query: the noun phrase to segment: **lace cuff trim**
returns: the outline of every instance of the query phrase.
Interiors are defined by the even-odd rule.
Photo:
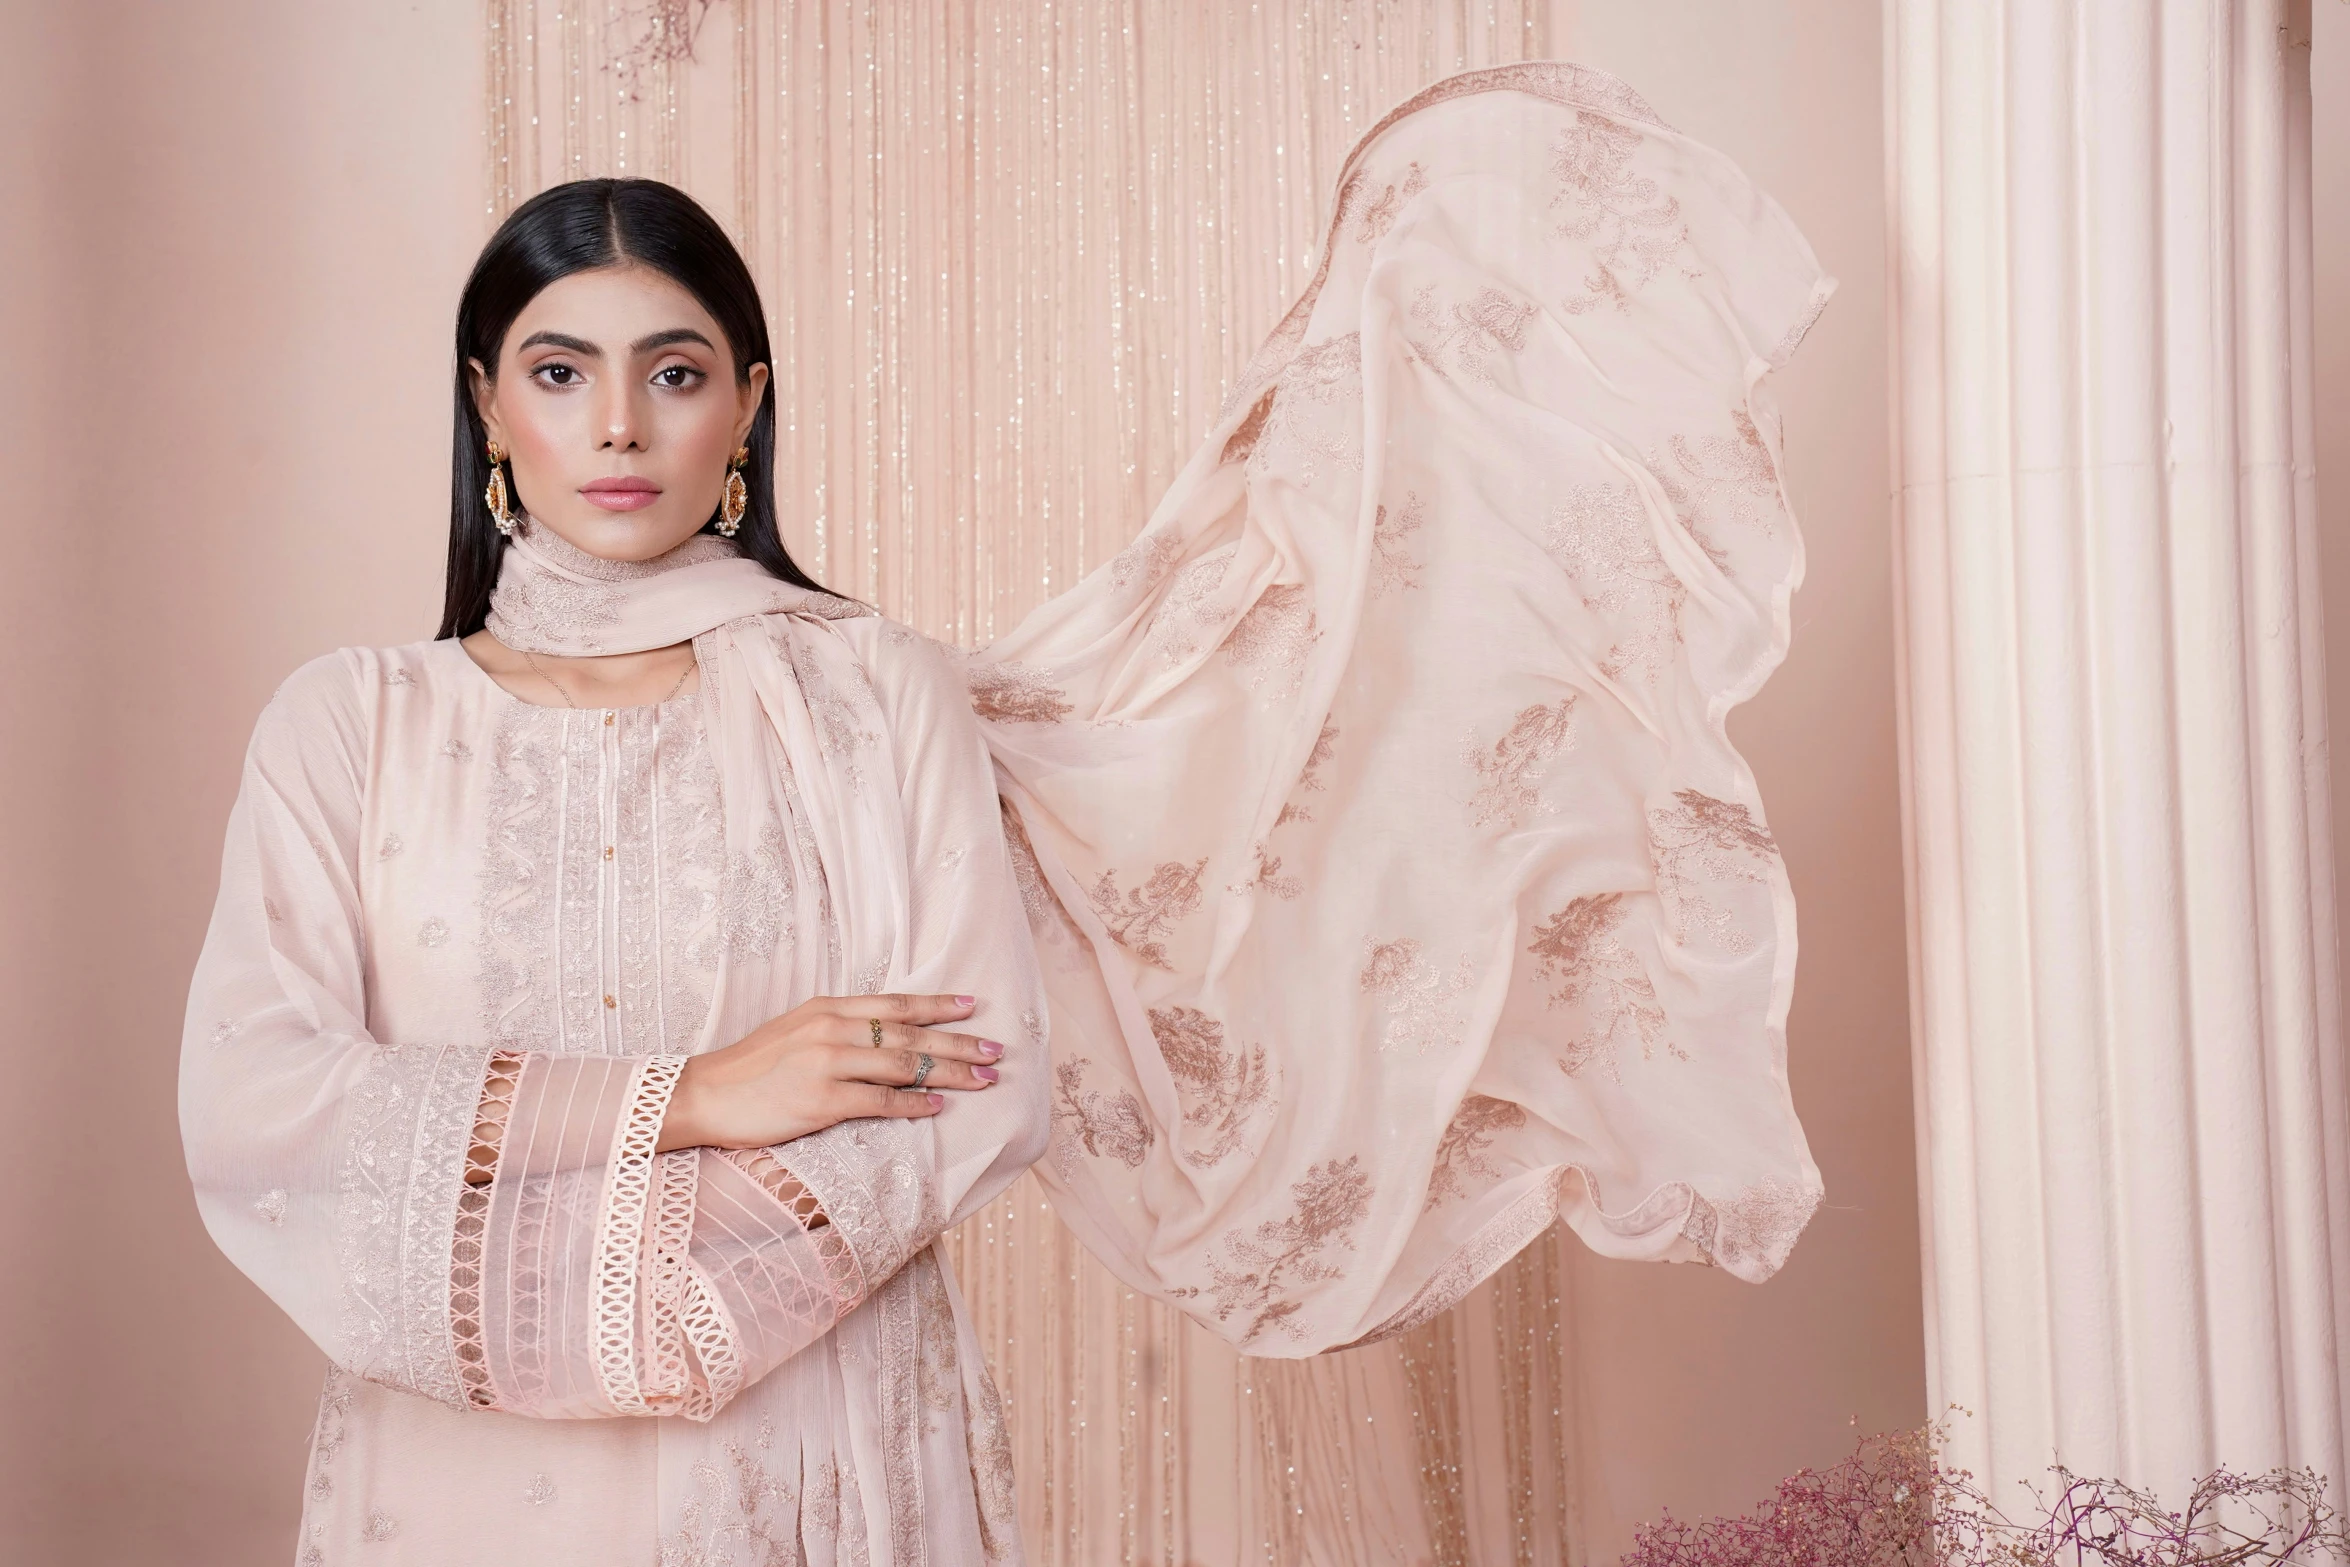
[[[844,1314],[862,1300],[868,1289],[863,1270],[838,1227],[830,1223],[821,1200],[809,1186],[781,1164],[770,1149],[734,1149],[718,1154],[755,1180],[792,1218],[812,1242],[840,1312]]]
[[[617,1414],[654,1414],[638,1374],[639,1281],[648,1244],[647,1222],[657,1159],[662,1163],[665,1189],[668,1161],[655,1153],[662,1120],[686,1058],[677,1054],[645,1057],[634,1073],[608,1158],[603,1205],[598,1227],[594,1278],[595,1360],[603,1391]],[[652,1380],[657,1385],[662,1378],[657,1350]],[[689,1187],[685,1220],[690,1231],[691,1213]]]
[[[687,1358],[687,1335],[683,1319],[699,1164],[698,1149],[684,1149],[659,1155],[654,1184],[653,1219],[646,1259],[649,1287],[646,1293],[649,1339],[642,1393],[648,1404],[664,1410],[690,1405],[694,1391]]]
[[[486,1410],[500,1407],[486,1359],[483,1301],[483,1246],[496,1170],[525,1059],[519,1052],[497,1052],[489,1056],[464,1169],[452,1234],[449,1277],[452,1353],[466,1405]]]
[[[689,1420],[707,1421],[739,1392],[744,1383],[743,1368],[735,1346],[739,1341],[733,1319],[699,1267],[686,1258],[682,1267],[682,1300],[679,1315],[682,1331],[703,1371],[703,1383],[689,1393],[680,1412]]]

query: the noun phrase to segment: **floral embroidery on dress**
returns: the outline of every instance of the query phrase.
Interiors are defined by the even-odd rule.
[[[1224,1025],[1197,1008],[1174,1006],[1148,1010],[1149,1023],[1169,1074],[1183,1100],[1183,1125],[1201,1135],[1201,1143],[1182,1151],[1185,1162],[1202,1169],[1220,1162],[1239,1146],[1249,1119],[1268,1101],[1276,1082],[1262,1044],[1233,1049],[1226,1045]]]
[[[1072,709],[1064,694],[1037,672],[1016,663],[975,662],[968,671],[968,687],[974,713],[983,720],[1007,723],[1053,723],[1066,718]]]
[[[1508,730],[1490,747],[1479,747],[1473,733],[1465,745],[1467,762],[1482,781],[1470,800],[1473,825],[1521,827],[1543,806],[1538,789],[1545,763],[1562,750],[1571,748],[1576,694],[1570,692],[1554,705],[1530,704],[1517,714]]]
[[[1732,435],[1691,438],[1676,434],[1667,442],[1671,463],[1653,459],[1648,463],[1686,532],[1717,565],[1726,568],[1726,555],[1712,535],[1716,524],[1727,521],[1753,527],[1769,538],[1778,535],[1778,473],[1767,446],[1747,409],[1731,408]]]
[[[1109,569],[1109,581],[1113,590],[1122,592],[1136,585],[1153,586],[1172,568],[1183,552],[1183,542],[1171,533],[1159,533],[1137,538],[1112,559]]]
[[[241,1032],[241,1026],[235,1019],[222,1019],[215,1024],[210,1036],[210,1042],[215,1047],[224,1046],[232,1042]]]
[[[974,1367],[977,1397],[965,1402],[966,1448],[978,1504],[978,1520],[983,1553],[990,1564],[1012,1558],[1019,1540],[1014,1460],[1000,1395],[983,1361]]]
[[[438,917],[432,917],[425,920],[419,928],[417,938],[418,946],[430,949],[436,949],[446,944],[450,934],[448,923]]]
[[[524,1489],[523,1498],[527,1504],[536,1507],[543,1506],[556,1500],[559,1493],[556,1484],[548,1474],[542,1472],[533,1474]]]
[[[1142,1106],[1132,1093],[1120,1088],[1114,1095],[1084,1088],[1084,1074],[1092,1062],[1068,1059],[1055,1066],[1054,1161],[1065,1177],[1073,1177],[1077,1169],[1075,1147],[1081,1144],[1088,1155],[1111,1158],[1130,1167],[1139,1167],[1156,1139]]]
[[[325,1379],[313,1434],[307,1490],[312,1501],[323,1502],[334,1493],[333,1465],[344,1444],[352,1396],[352,1375],[339,1366],[330,1365]]]
[[[1560,985],[1549,1001],[1553,1007],[1582,1007],[1585,1021],[1584,1031],[1568,1043],[1559,1067],[1571,1077],[1596,1062],[1609,1081],[1621,1082],[1613,1050],[1619,1034],[1629,1029],[1646,1060],[1660,1042],[1675,1059],[1688,1060],[1688,1054],[1663,1036],[1667,1017],[1640,958],[1615,935],[1627,915],[1623,892],[1580,896],[1537,927],[1527,951],[1539,957],[1541,973]]]
[[[1628,290],[1640,288],[1661,272],[1689,237],[1675,199],[1664,194],[1656,181],[1636,172],[1632,162],[1644,139],[1642,132],[1599,114],[1580,110],[1553,149],[1552,170],[1562,183],[1551,204],[1554,211],[1565,209],[1559,232],[1566,237],[1590,242],[1594,271],[1584,282],[1585,291],[1564,301],[1566,311],[1579,314],[1604,305],[1629,309]]]
[[[774,1441],[773,1417],[763,1414],[751,1442],[728,1441],[719,1448],[725,1462],[703,1457],[690,1467],[698,1490],[681,1505],[677,1530],[659,1544],[658,1567],[801,1567],[800,1528],[808,1520],[795,1490],[772,1472],[770,1465]],[[830,1501],[836,1518],[838,1502],[836,1493]],[[812,1487],[808,1502],[817,1500]]]
[[[1348,470],[1360,470],[1361,333],[1350,332],[1319,343],[1300,346],[1281,373],[1261,438],[1249,453],[1252,467],[1262,466],[1279,450],[1295,451],[1299,459],[1296,482],[1310,487],[1319,476],[1321,462],[1326,459]]]
[[[273,1188],[262,1194],[253,1204],[254,1211],[267,1224],[273,1227],[281,1225],[288,1206],[288,1193],[285,1189]]]
[[[399,1526],[395,1519],[381,1510],[370,1511],[361,1529],[361,1540],[370,1543],[388,1542],[397,1536]]]
[[[1340,195],[1337,226],[1354,223],[1353,238],[1360,244],[1374,244],[1383,239],[1392,227],[1405,202],[1428,187],[1429,181],[1425,166],[1413,160],[1399,179],[1380,184],[1373,193],[1367,171],[1359,171],[1348,180]]]
[[[1448,312],[1436,300],[1436,284],[1425,285],[1415,296],[1408,312],[1422,333],[1409,341],[1414,356],[1438,376],[1447,377],[1456,370],[1477,385],[1496,386],[1497,354],[1520,354],[1529,342],[1529,324],[1540,312],[1540,307],[1493,286],[1483,287],[1467,301],[1454,303]]]
[[[1031,839],[1017,810],[1008,800],[1001,803],[1001,818],[1008,852],[1023,907],[1033,934],[1055,946],[1081,938],[1081,933],[1044,874]]]
[[[388,687],[413,687],[416,683],[412,672],[404,668],[394,668],[384,678],[384,684]]]
[[[1290,1188],[1295,1207],[1289,1217],[1262,1221],[1249,1233],[1229,1232],[1221,1239],[1226,1260],[1210,1262],[1210,1286],[1219,1322],[1243,1313],[1250,1319],[1241,1340],[1247,1344],[1274,1327],[1296,1337],[1296,1326],[1289,1321],[1303,1304],[1281,1293],[1290,1285],[1338,1279],[1343,1270],[1330,1253],[1353,1250],[1351,1231],[1368,1215],[1373,1187],[1358,1155],[1316,1163]],[[1194,1297],[1197,1289],[1178,1289],[1169,1293]]]
[[[1671,912],[1675,939],[1687,941],[1695,929],[1704,928],[1726,951],[1751,951],[1753,939],[1737,926],[1731,911],[1705,898],[1698,889],[1707,883],[1764,883],[1780,852],[1772,836],[1747,807],[1692,789],[1682,789],[1673,795],[1677,805],[1649,811],[1650,851],[1659,895]]]
[[[1089,903],[1113,940],[1150,966],[1172,971],[1163,939],[1179,921],[1199,909],[1202,898],[1200,882],[1206,863],[1204,858],[1188,865],[1174,860],[1157,865],[1142,886],[1120,892],[1114,870],[1105,869],[1088,893]]]
[[[502,571],[495,590],[487,628],[509,647],[533,647],[569,639],[587,653],[601,652],[601,643],[579,633],[617,624],[623,597],[620,591],[603,583],[577,580],[537,566],[527,554],[518,556],[526,568]],[[563,545],[546,530],[537,530],[535,542],[585,560],[593,559]]]
[[[1455,1003],[1474,987],[1474,968],[1465,954],[1449,973],[1424,956],[1420,942],[1405,938],[1384,942],[1365,940],[1366,959],[1358,980],[1362,991],[1381,1000],[1387,1021],[1380,1040],[1380,1049],[1420,1054],[1456,1045],[1463,1022]]]
[[[935,1429],[934,1414],[954,1410],[959,1404],[962,1388],[959,1350],[955,1319],[942,1271],[933,1251],[919,1253],[906,1270],[912,1279],[919,1327],[919,1351],[916,1358],[918,1386],[925,1432]]]
[[[1254,453],[1268,424],[1277,395],[1276,389],[1268,389],[1258,399],[1244,419],[1227,439],[1219,457],[1220,464],[1245,463]],[[1124,586],[1123,582],[1115,582],[1116,586]]]
[[[474,754],[470,746],[461,740],[451,739],[441,748],[441,754],[448,759],[461,763],[470,761]]]
[[[402,854],[405,846],[401,837],[396,834],[386,834],[379,849],[378,860],[387,860]]]
[[[1650,680],[1681,640],[1679,616],[1687,591],[1658,550],[1639,491],[1629,486],[1576,486],[1546,528],[1545,546],[1574,580],[1585,605],[1609,620],[1615,639],[1601,670],[1615,679],[1637,669]]]
[[[1465,1177],[1473,1175],[1490,1181],[1499,1173],[1486,1154],[1495,1135],[1525,1126],[1527,1118],[1524,1108],[1516,1103],[1474,1093],[1465,1098],[1440,1138],[1426,1203],[1427,1209],[1469,1192]]]
[[[1222,647],[1229,662],[1244,671],[1242,680],[1252,688],[1269,688],[1266,694],[1277,697],[1292,694],[1301,680],[1304,660],[1321,635],[1308,590],[1301,584],[1276,584],[1266,588],[1251,608],[1234,624]]]
[[[1424,504],[1417,494],[1407,494],[1399,507],[1392,509],[1383,504],[1376,508],[1369,573],[1369,595],[1376,598],[1392,590],[1401,591],[1421,587],[1422,564],[1412,557],[1407,536],[1420,530],[1424,522]]]
[[[480,880],[477,989],[487,1041],[500,1048],[654,1053],[694,1038],[707,1014],[712,976],[728,940],[720,918],[730,867],[715,767],[699,717],[701,703],[626,710],[608,725],[595,715],[514,704],[495,730],[487,760],[486,843]],[[556,964],[557,930],[580,933],[579,961]],[[736,915],[760,907],[738,876]],[[752,855],[777,849],[771,834]]]
[[[1735,1266],[1743,1263],[1760,1271],[1776,1271],[1822,1200],[1818,1188],[1773,1176],[1744,1189],[1735,1197],[1716,1204],[1694,1194],[1682,1233],[1712,1260]]]
[[[1252,846],[1254,869],[1246,879],[1228,886],[1227,891],[1242,896],[1260,888],[1281,900],[1294,900],[1303,894],[1303,884],[1298,878],[1282,874],[1282,858],[1270,854],[1266,844],[1260,843]]]
[[[844,756],[876,743],[879,736],[863,727],[865,713],[858,704],[837,690],[824,670],[802,645],[798,635],[784,622],[775,624],[772,639],[794,671],[820,742],[827,755]],[[858,780],[857,769],[847,769],[853,786]]]
[[[1313,793],[1325,791],[1326,786],[1319,775],[1320,769],[1334,758],[1334,741],[1340,731],[1335,724],[1325,721],[1301,771],[1297,785],[1298,793]],[[1313,821],[1310,809],[1294,798],[1285,803],[1276,820],[1276,827],[1295,821]]]
[[[1154,611],[1145,634],[1148,641],[1155,645],[1160,664],[1170,668],[1201,652],[1202,633],[1228,613],[1218,594],[1233,557],[1233,548],[1226,545],[1194,561],[1177,574]]]
[[[727,959],[739,962],[774,956],[786,940],[796,888],[792,857],[781,822],[771,813],[755,847],[729,851],[719,890],[718,936]]]

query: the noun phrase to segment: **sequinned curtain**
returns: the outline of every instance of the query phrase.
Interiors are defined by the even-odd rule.
[[[769,308],[778,396],[778,513],[793,554],[821,580],[939,638],[981,645],[1114,553],[1138,530],[1258,342],[1310,275],[1338,164],[1383,110],[1446,73],[1548,53],[1543,0],[486,0],[489,221],[544,186],[594,174],[648,175],[684,186],[725,222],[750,260]],[[1026,1179],[947,1242],[1008,1408],[1030,1555],[1038,1567],[1252,1563],[1528,1567],[1577,1561],[1578,1426],[1560,1233],[1530,1249],[1461,1308],[1398,1341],[1303,1362],[1248,1360],[1101,1270]]]

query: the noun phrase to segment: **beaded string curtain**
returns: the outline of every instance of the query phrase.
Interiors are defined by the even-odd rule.
[[[487,0],[489,220],[545,185],[596,174],[649,175],[685,186],[730,227],[762,285],[778,365],[778,511],[793,554],[821,580],[937,637],[981,645],[1120,548],[1140,527],[1260,338],[1310,276],[1333,177],[1351,142],[1386,108],[1440,75],[1549,52],[1540,0]],[[1246,1359],[1102,1271],[1025,1179],[947,1242],[1012,1422],[1028,1551],[1039,1567],[1132,1563],[1551,1564],[1579,1558],[1572,1344],[1557,1231],[1456,1311],[1392,1343],[1297,1363]]]

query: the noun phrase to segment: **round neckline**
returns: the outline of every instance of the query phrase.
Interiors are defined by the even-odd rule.
[[[660,713],[677,706],[698,702],[705,688],[706,670],[699,673],[695,690],[658,703],[580,707],[534,702],[509,690],[480,665],[463,646],[460,638],[450,637],[437,640],[439,645],[445,645],[470,674],[497,697],[522,708],[545,712],[591,714]]]

